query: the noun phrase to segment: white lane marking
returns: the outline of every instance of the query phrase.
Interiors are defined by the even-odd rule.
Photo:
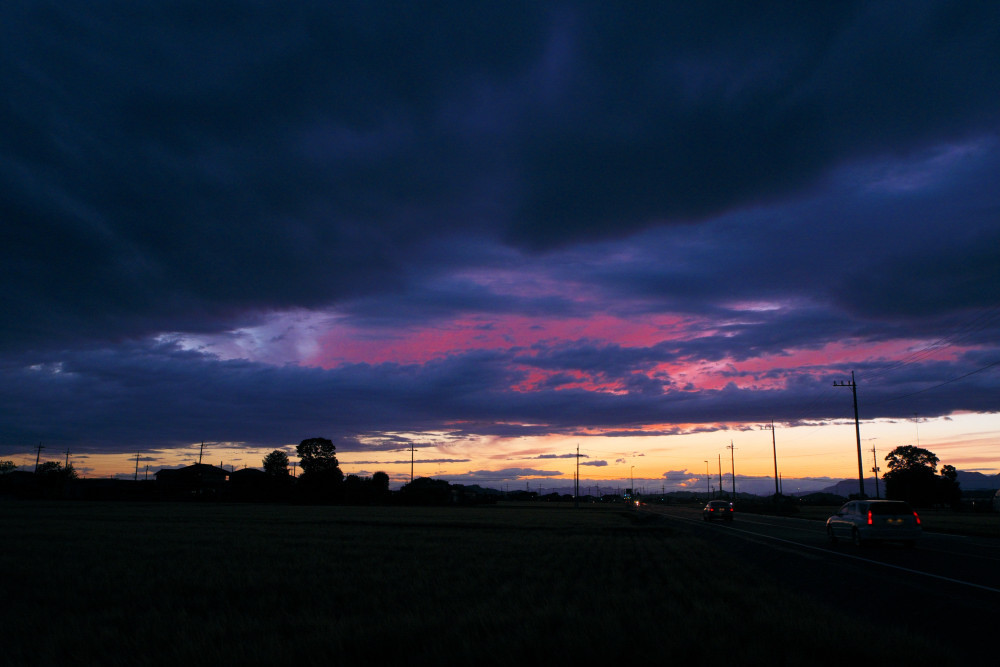
[[[825,523],[819,520],[810,520],[793,517],[777,517],[778,521],[771,521],[767,519],[763,519],[756,515],[744,515],[739,516],[741,524],[749,524],[776,527],[787,530],[797,530],[802,532],[826,534]],[[976,553],[959,552],[938,546],[927,545],[925,536],[921,551],[938,553],[970,559],[976,559],[991,562],[1000,561],[1000,552],[996,555],[991,555]],[[924,531],[924,535],[932,535],[935,540],[939,542],[957,541],[982,547],[982,543],[973,543],[968,536],[928,531]],[[783,522],[788,519],[795,521],[808,521],[813,526],[805,527],[799,527]],[[996,549],[992,544],[987,546]]]
[[[905,572],[945,581],[951,583],[972,587],[994,593],[1000,594],[1000,589],[917,570],[841,552],[797,542],[733,527],[729,527],[727,530],[740,532],[755,536],[773,540],[827,554],[875,564]],[[695,520],[687,517],[681,517],[674,515],[662,514],[672,518],[695,522]]]
[[[798,526],[790,525],[779,522],[770,522],[765,520],[755,519],[748,519],[746,515],[741,515],[740,518],[741,523],[748,523],[768,526],[813,533],[825,533],[825,524],[815,525],[817,522],[812,520],[798,519],[798,521],[807,521],[811,525],[803,526]],[[791,517],[782,517],[785,518],[793,518]]]

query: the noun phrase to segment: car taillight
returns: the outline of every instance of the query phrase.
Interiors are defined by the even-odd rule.
[[[872,512],[870,509],[867,514],[867,522],[868,526],[873,524],[872,516]]]
[[[730,512],[733,512],[734,510],[733,506],[732,508],[731,506],[729,509]]]
[[[919,516],[915,510],[913,513],[913,515],[916,521],[917,525],[921,525],[920,517]]]

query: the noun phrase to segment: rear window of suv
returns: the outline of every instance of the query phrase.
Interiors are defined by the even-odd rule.
[[[873,515],[891,515],[912,514],[912,510],[909,505],[903,502],[890,502],[886,503],[873,503],[869,505],[869,509]]]

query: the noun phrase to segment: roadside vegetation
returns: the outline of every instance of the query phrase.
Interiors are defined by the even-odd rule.
[[[120,664],[138,665],[191,664],[312,665],[401,662],[498,665],[543,662],[594,664],[659,660],[733,662],[737,664],[814,664],[817,656],[837,654],[846,663],[945,664],[948,652],[938,643],[897,626],[862,626],[774,581],[729,554],[638,511],[597,504],[576,509],[566,504],[496,505],[473,507],[365,507],[201,503],[0,502],[5,620],[0,626],[0,663],[15,665]]]

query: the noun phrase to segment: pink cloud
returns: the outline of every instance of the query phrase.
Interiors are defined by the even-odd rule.
[[[341,324],[318,338],[318,350],[306,360],[305,364],[331,368],[346,363],[420,363],[451,354],[480,349],[506,349],[528,346],[550,340],[572,340],[589,339],[612,342],[625,346],[649,346],[683,334],[681,318],[673,316],[652,317],[637,321],[608,315],[544,320],[540,318],[512,315],[485,318],[473,316],[431,326],[413,327],[401,330],[373,329],[366,330]]]

